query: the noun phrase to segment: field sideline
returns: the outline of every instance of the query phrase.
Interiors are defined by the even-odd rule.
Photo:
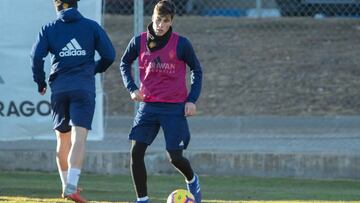
[[[317,202],[321,203],[332,202],[360,202],[360,181],[342,180],[333,181],[325,180],[305,180],[285,178],[266,178],[244,177],[225,177],[203,176],[201,179],[204,203],[235,203],[244,202],[248,203],[269,202],[290,202],[294,203],[311,202]],[[0,172],[0,202],[5,202],[9,203],[14,202],[47,202],[51,203],[60,202],[70,202],[60,199],[60,183],[57,173],[21,172]],[[83,174],[80,181],[80,186],[85,190],[81,193],[92,202],[133,202],[134,198],[134,192],[130,176],[118,175],[103,175]],[[148,183],[149,193],[153,203],[165,202],[167,196],[172,191],[179,188],[185,188],[184,179],[179,175],[166,175],[162,176],[148,176]]]

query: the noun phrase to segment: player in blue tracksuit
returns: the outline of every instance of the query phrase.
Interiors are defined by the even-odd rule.
[[[115,51],[109,37],[98,23],[92,20],[83,17],[77,9],[77,0],[53,0],[58,15],[57,19],[43,26],[33,46],[31,53],[31,65],[33,73],[33,78],[38,86],[38,92],[43,96],[47,89],[47,84],[45,80],[44,63],[44,59],[50,52],[51,56],[51,70],[48,81],[51,91],[51,102],[53,113],[53,127],[56,133],[57,139],[57,164],[63,187],[63,196],[78,202],[86,202],[86,200],[79,195],[79,191],[77,187],[80,174],[85,153],[85,144],[88,132],[91,128],[92,121],[95,107],[95,74],[104,72],[113,62],[115,58]],[[95,51],[100,55],[100,60],[94,61]]]
[[[190,41],[186,38],[172,31],[172,24],[175,13],[175,6],[170,0],[161,0],[156,5],[153,12],[152,21],[145,32],[133,38],[130,42],[121,60],[120,68],[124,84],[134,101],[139,101],[140,105],[131,130],[129,137],[132,141],[131,154],[131,172],[137,196],[137,203],[149,203],[150,199],[147,192],[147,176],[144,158],[147,147],[153,142],[157,135],[160,127],[163,129],[166,145],[167,154],[171,163],[184,177],[187,183],[187,188],[194,196],[197,203],[201,203],[201,190],[198,176],[193,170],[189,161],[183,156],[183,152],[188,146],[190,139],[190,134],[186,117],[196,115],[196,102],[201,92],[202,78],[202,69]],[[131,64],[138,58],[140,83],[139,87],[135,84],[131,74]],[[186,87],[186,65],[190,67],[192,83],[189,94]]]

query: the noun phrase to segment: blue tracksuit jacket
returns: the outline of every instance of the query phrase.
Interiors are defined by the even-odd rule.
[[[105,32],[97,22],[83,17],[75,7],[59,11],[57,19],[42,27],[36,41],[33,46],[31,53],[31,65],[33,73],[33,78],[36,83],[40,84],[45,82],[44,62],[44,58],[51,52],[51,71],[49,77],[49,83],[52,93],[81,89],[89,91],[95,91],[95,74],[103,72],[112,64],[115,59],[115,51],[110,40]],[[98,52],[101,58],[97,61],[94,60],[95,51]]]

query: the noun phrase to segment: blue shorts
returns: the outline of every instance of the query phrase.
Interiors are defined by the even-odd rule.
[[[57,130],[61,132],[67,132],[71,130],[71,126],[76,126],[83,127],[91,131],[91,126],[95,108],[95,93],[89,91],[83,90],[74,90],[65,92],[53,93],[51,96],[51,102],[53,113],[53,129]]]
[[[134,123],[129,136],[129,139],[144,143],[149,145],[153,142],[157,135],[159,131],[160,127],[162,127],[164,133],[166,145],[166,150],[179,150],[186,149],[189,143],[190,139],[190,134],[188,125],[186,117],[182,114],[166,114],[138,111],[136,116],[134,120]]]

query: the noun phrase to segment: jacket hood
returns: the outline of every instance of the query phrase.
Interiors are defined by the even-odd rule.
[[[75,8],[67,8],[69,9],[65,9],[58,12],[58,19],[66,23],[71,22],[77,21],[84,17],[80,14],[80,12]]]

